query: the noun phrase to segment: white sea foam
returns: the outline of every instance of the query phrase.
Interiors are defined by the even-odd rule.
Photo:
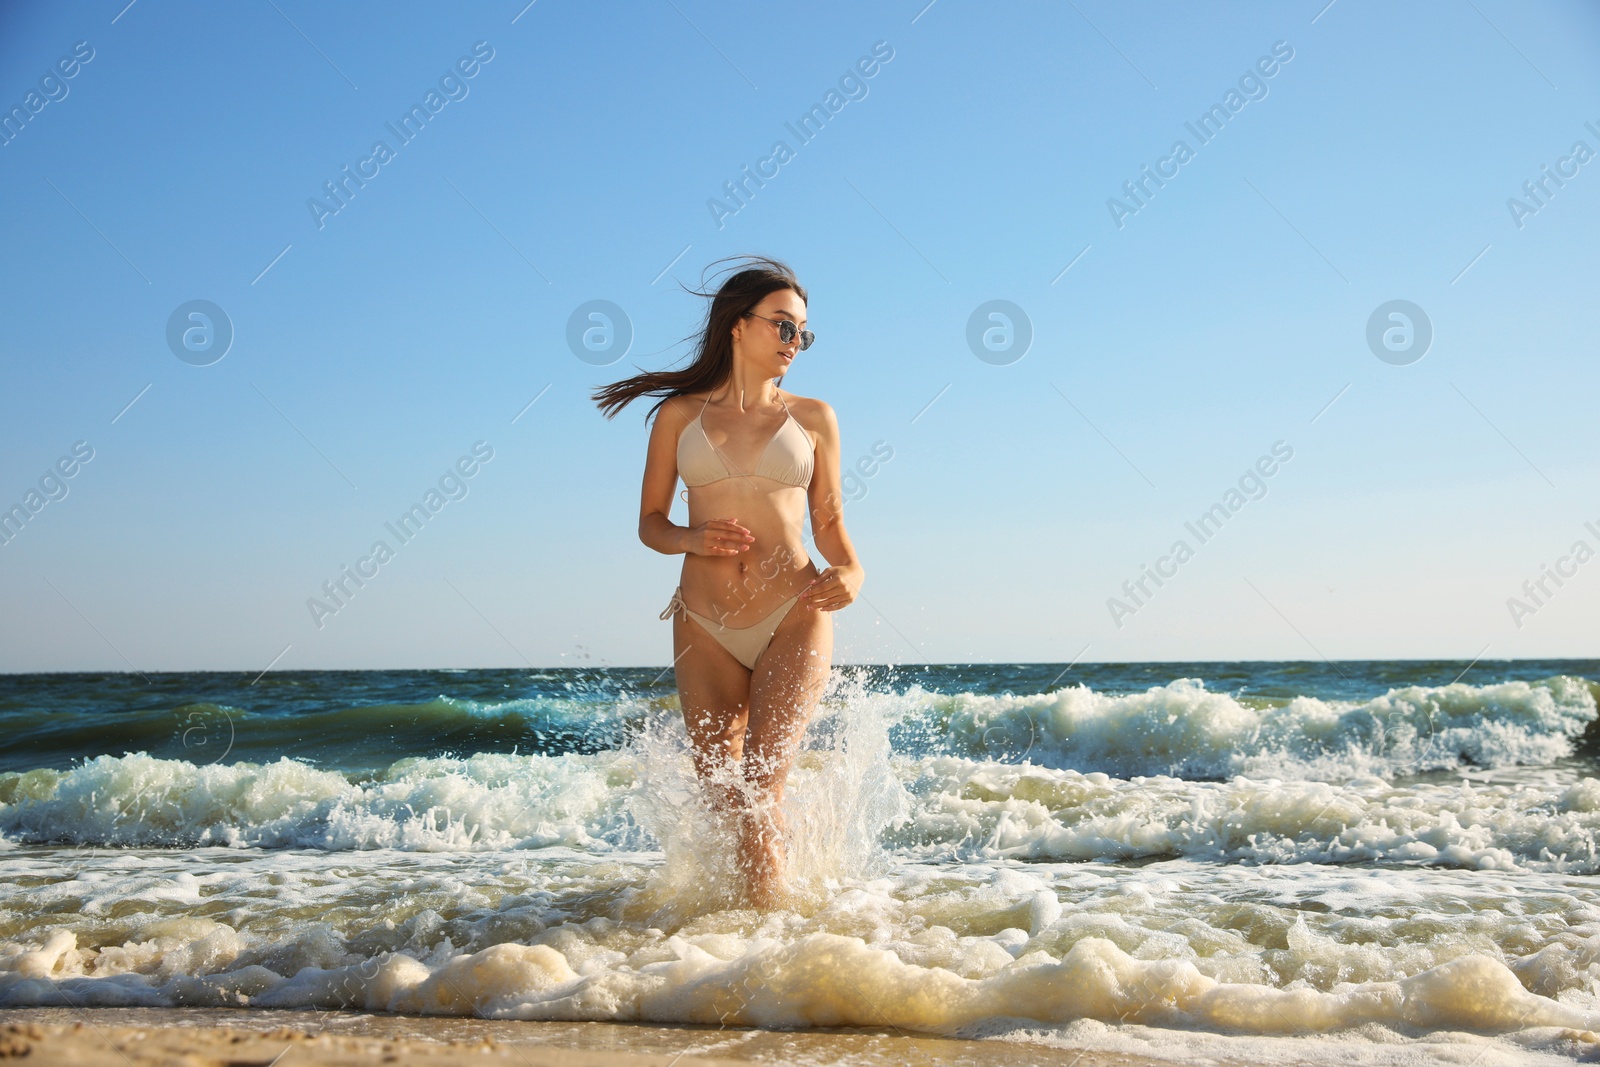
[[[835,878],[860,876],[890,848],[907,856],[1044,860],[1129,860],[1168,857],[1255,862],[1377,863],[1600,874],[1600,779],[1547,774],[1514,784],[1353,778],[1339,783],[1237,777],[1225,782],[1197,782],[1164,776],[1120,780],[1104,774],[954,757],[890,757],[882,742],[841,736],[838,747],[802,753],[786,801],[794,874],[814,889]],[[373,781],[358,783],[296,761],[203,766],[140,755],[98,758],[64,774],[32,772],[0,810],[0,827],[8,844],[49,843],[118,847],[200,846],[475,852],[567,846],[596,851],[662,849],[667,877],[694,898],[732,877],[711,869],[726,852],[708,818],[681,739],[639,751],[561,757],[499,755],[405,761]]]
[[[1165,776],[1124,780],[1102,774],[940,757],[907,765],[908,788],[916,799],[910,820],[892,836],[898,845],[925,855],[957,854],[1028,859],[1133,859],[1176,856],[1223,861],[1423,864],[1481,869],[1527,869],[1589,874],[1600,872],[1600,781],[1586,777],[1570,785],[1431,783],[1396,784],[1370,776],[1337,783],[1237,777],[1227,782],[1191,782]]]
[[[601,844],[597,835],[623,832],[620,798],[631,783],[631,764],[626,757],[478,755],[465,759],[410,759],[399,762],[374,781],[354,784],[342,775],[285,757],[275,762],[201,765],[134,754],[96,757],[66,772],[34,771],[12,783],[11,801],[0,808],[0,831],[13,840],[120,846],[187,846],[216,844],[334,849],[387,848],[454,850]]]
[[[419,1012],[529,1019],[597,1019],[772,1026],[886,1026],[938,1033],[1087,1036],[1138,1044],[1172,1027],[1264,1035],[1349,1032],[1403,1046],[1423,1031],[1523,1032],[1533,1027],[1591,1031],[1600,1026],[1600,889],[1550,875],[1293,867],[1214,867],[1181,860],[1131,869],[1101,865],[965,866],[896,865],[876,879],[847,880],[814,908],[766,913],[712,908],[663,923],[630,919],[621,895],[648,873],[642,855],[597,860],[567,850],[534,862],[527,853],[480,856],[472,867],[441,854],[368,853],[333,869],[310,853],[205,849],[125,858],[29,850],[16,869],[46,893],[8,885],[0,893],[7,931],[0,946],[0,1005],[220,1005]]]
[[[1254,706],[1226,693],[1208,691],[1200,679],[1180,679],[1136,694],[1108,695],[1078,685],[1045,695],[1005,696],[928,694],[914,688],[903,696],[902,716],[925,723],[921,731],[931,749],[966,755],[1018,759],[1121,776],[1170,775],[1188,778],[1266,777],[1336,780],[1362,774],[1394,777],[1468,764],[1485,767],[1546,763],[1569,753],[1574,739],[1596,718],[1596,698],[1584,678],[1556,677],[1536,684],[1518,681],[1482,686],[1459,683],[1436,687],[1409,686],[1363,702],[1327,701],[1302,695],[1282,706]]]

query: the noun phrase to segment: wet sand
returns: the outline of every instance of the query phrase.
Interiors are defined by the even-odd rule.
[[[872,1030],[787,1031],[607,1023],[528,1022],[334,1012],[140,1008],[56,1009],[0,1009],[0,1059],[20,1059],[29,1064],[70,1064],[76,1067],[141,1067],[179,1063],[188,1067],[248,1067],[367,1064],[427,1065],[433,1067],[512,1065],[519,1067],[658,1067],[729,1064],[847,1064],[862,1067],[940,1067],[962,1065],[977,1067],[1149,1067],[1160,1060],[1001,1041],[967,1041]]]

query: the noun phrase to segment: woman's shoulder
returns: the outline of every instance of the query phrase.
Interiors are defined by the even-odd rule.
[[[709,393],[703,391],[693,393],[677,394],[666,398],[657,411],[657,421],[662,424],[679,430],[694,420]]]
[[[836,416],[831,406],[824,401],[816,398],[800,396],[781,389],[781,395],[796,419],[806,429],[815,433],[831,433],[836,427]]]

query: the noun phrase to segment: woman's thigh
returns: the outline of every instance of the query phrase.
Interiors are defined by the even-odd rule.
[[[830,670],[833,647],[832,613],[812,610],[799,601],[784,619],[752,672],[750,686],[750,711],[744,758],[746,778],[780,793],[811,715],[826,686]]]
[[[697,771],[705,777],[723,763],[741,759],[743,752],[743,740],[749,718],[751,673],[698,623],[679,612],[674,619],[674,671],[686,728],[692,745]]]

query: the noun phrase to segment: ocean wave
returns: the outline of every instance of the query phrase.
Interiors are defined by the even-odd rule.
[[[1301,695],[1281,705],[1246,702],[1230,694],[1208,691],[1202,679],[1181,679],[1130,695],[1103,694],[1081,685],[1042,695],[945,695],[912,690],[903,695],[898,731],[906,745],[924,751],[1032,762],[1120,776],[1165,775],[1194,779],[1225,779],[1239,775],[1332,781],[1365,774],[1390,778],[1468,766],[1488,768],[1547,763],[1569,754],[1596,719],[1595,689],[1586,679],[1558,676],[1537,682],[1511,681],[1490,685],[1408,686],[1362,702],[1329,701]]]
[[[619,802],[632,782],[631,762],[619,757],[478,755],[467,758],[405,759],[366,782],[287,757],[268,763],[199,764],[138,754],[100,757],[65,772],[46,770],[0,776],[0,832],[11,841],[123,847],[191,847],[215,845],[338,850],[388,848],[425,851],[464,851],[542,847],[557,844],[606,848],[626,837],[626,818]]]
[[[463,755],[486,750],[516,750],[556,754],[571,752],[589,753],[618,748],[658,701],[637,703],[616,699],[529,697],[500,701],[481,701],[442,695],[420,702],[295,709],[294,713],[262,713],[223,703],[201,701],[156,708],[135,708],[106,713],[11,714],[3,724],[20,735],[36,766],[62,766],[75,761],[88,737],[99,748],[90,755],[148,752],[200,762],[262,760],[285,754],[309,760],[333,758],[341,767],[371,769],[388,765],[398,753]]]
[[[1209,689],[1201,678],[1181,678],[1132,693],[1102,692],[1081,684],[1047,693],[955,694],[865,681],[844,669],[819,716],[864,716],[886,725],[894,751],[921,756],[949,754],[1124,776],[1157,775],[1216,780],[1239,776],[1334,781],[1363,774],[1392,778],[1463,767],[1493,768],[1549,762],[1600,742],[1594,683],[1571,675],[1484,685],[1405,686],[1359,702],[1302,696],[1271,700]],[[283,756],[343,771],[380,773],[402,755],[469,757],[475,753],[592,754],[630,749],[654,717],[676,714],[676,699],[659,693],[649,696],[592,688],[491,701],[442,694],[421,703],[387,703],[346,707],[302,706],[270,714],[210,701],[106,713],[11,714],[6,723],[22,740],[5,758],[16,769],[69,767],[83,758],[139,753],[196,763],[267,762]]]
[[[1220,862],[1349,864],[1450,867],[1477,870],[1530,870],[1589,875],[1600,873],[1600,780],[1588,776],[1567,783],[1498,785],[1470,782],[1396,784],[1373,776],[1336,783],[1238,777],[1224,782],[1197,782],[1164,776],[1117,779],[1102,774],[940,757],[917,762],[907,787],[915,798],[911,818],[889,834],[892,844],[912,854],[993,859],[1130,861],[1177,857]]]
[[[857,745],[802,753],[784,803],[796,865],[821,879],[859,873],[886,857],[1123,861],[1173,857],[1255,863],[1365,863],[1600,874],[1600,779],[1569,775],[1543,783],[1399,782],[1368,776],[1333,782],[1237,776],[1221,783],[1157,776],[1131,778],[953,756],[905,757]],[[597,852],[659,850],[672,877],[685,884],[718,880],[706,866],[721,850],[704,847],[713,830],[682,746],[669,757],[647,759],[632,751],[583,756],[496,755],[402,760],[380,775],[360,781],[287,758],[270,763],[200,765],[139,755],[97,758],[69,771],[0,776],[0,832],[7,843],[115,847],[242,847],[475,853],[563,846]]]
[[[713,873],[704,866],[721,850],[702,847],[716,830],[693,767],[681,715],[662,709],[643,717],[624,748],[588,754],[481,753],[466,757],[407,757],[375,773],[339,772],[286,756],[267,762],[198,763],[140,753],[98,756],[66,771],[47,769],[0,774],[0,841],[14,844],[58,844],[101,847],[235,847],[478,852],[567,847],[604,851],[660,849],[676,878],[693,880]],[[904,792],[892,772],[888,734],[882,721],[835,704],[822,708],[810,730],[809,745],[797,758],[784,804],[792,866],[813,882],[866,869],[878,854],[880,831],[900,816]]]

